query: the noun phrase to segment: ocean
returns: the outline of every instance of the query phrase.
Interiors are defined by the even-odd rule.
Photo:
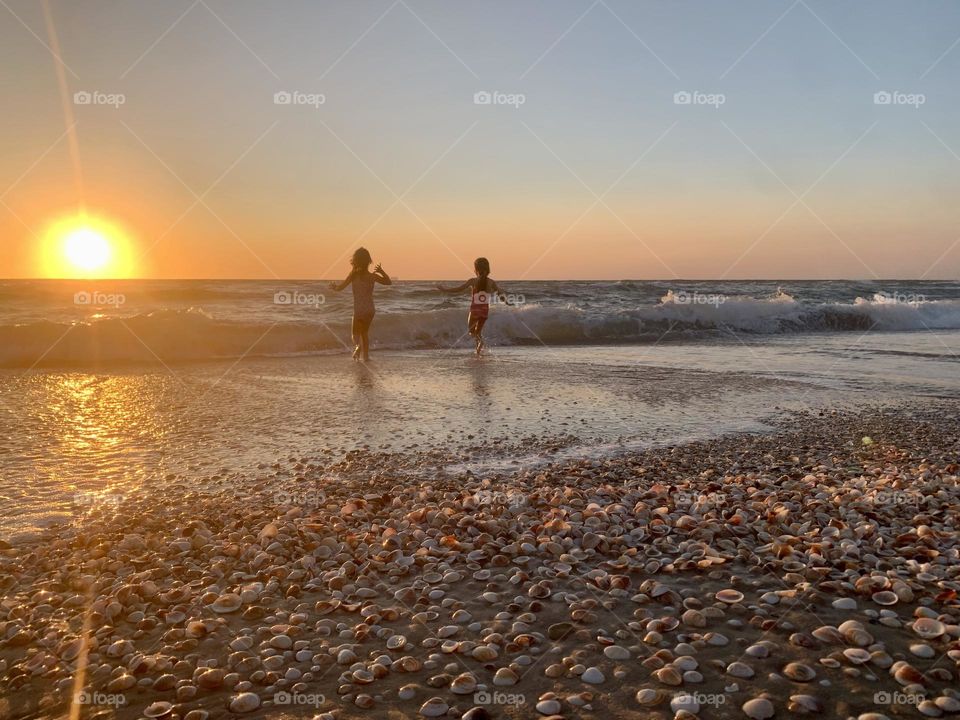
[[[736,281],[502,282],[515,306],[494,306],[486,329],[490,355],[474,359],[465,327],[469,298],[442,296],[428,282],[402,282],[376,291],[378,313],[372,328],[373,360],[368,367],[349,360],[351,295],[332,293],[327,282],[210,281],[4,281],[0,283],[0,539],[28,539],[52,524],[78,521],[95,504],[121,497],[129,488],[260,484],[299,477],[305,467],[323,467],[356,452],[420,457],[443,452],[448,472],[478,475],[576,457],[612,457],[622,450],[667,445],[743,432],[763,432],[806,411],[818,412],[960,399],[960,282]]]
[[[333,293],[325,281],[143,281],[112,282],[50,281],[0,281],[0,366],[101,368],[127,364],[339,353],[350,348],[351,292]],[[833,332],[960,330],[960,282],[621,281],[617,282],[547,281],[502,283],[515,307],[497,306],[486,328],[492,346],[642,345],[667,341],[694,341],[735,334],[746,337]],[[465,324],[469,296],[449,297],[434,291],[432,282],[401,282],[376,289],[378,313],[372,335],[374,349],[439,349],[469,345]]]

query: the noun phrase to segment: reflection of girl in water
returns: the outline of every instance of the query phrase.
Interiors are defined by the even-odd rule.
[[[476,346],[476,353],[479,357],[485,345],[481,334],[489,314],[489,305],[492,296],[496,296],[507,305],[512,305],[494,280],[489,277],[490,271],[489,261],[485,258],[481,257],[475,260],[474,267],[476,276],[455,287],[435,286],[441,292],[452,294],[471,288],[471,304],[468,319],[468,331],[474,338]]]
[[[372,263],[371,255],[366,248],[360,247],[355,252],[351,260],[352,271],[342,283],[331,283],[331,288],[339,293],[348,285],[352,285],[354,308],[352,327],[353,340],[356,346],[353,355],[354,359],[369,360],[369,329],[375,314],[373,292],[375,283],[391,286],[392,282],[379,263],[371,273],[369,267]]]

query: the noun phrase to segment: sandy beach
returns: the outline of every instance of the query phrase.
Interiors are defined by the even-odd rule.
[[[84,521],[56,528],[28,546],[2,546],[0,617],[0,709],[9,717],[209,717],[503,717],[825,717],[870,719],[946,715],[960,710],[957,675],[960,658],[957,458],[960,421],[954,407],[798,415],[773,434],[735,436],[594,460],[561,462],[478,477],[444,472],[452,460],[436,449],[421,456],[355,451],[334,464],[302,463],[295,481],[274,482],[269,467],[244,487],[231,480],[202,491],[183,483],[93,499]],[[423,469],[433,467],[437,476],[425,483]]]

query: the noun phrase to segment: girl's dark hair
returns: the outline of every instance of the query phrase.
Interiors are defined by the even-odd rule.
[[[490,265],[488,260],[484,257],[478,257],[474,263],[474,268],[479,280],[477,290],[483,293],[487,288],[487,279],[490,273]]]
[[[372,262],[372,258],[368,250],[364,247],[359,247],[354,253],[351,260],[351,264],[354,270],[363,269],[367,268]]]

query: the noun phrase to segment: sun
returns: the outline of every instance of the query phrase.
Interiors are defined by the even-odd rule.
[[[70,232],[64,239],[63,245],[65,258],[71,265],[80,270],[90,272],[96,272],[101,270],[109,263],[112,256],[112,250],[109,240],[102,234],[93,228],[82,227]]]
[[[43,243],[41,262],[43,275],[52,278],[96,279],[101,278],[126,278],[131,276],[132,267],[129,236],[118,224],[99,217],[84,214],[60,219],[50,224]]]

